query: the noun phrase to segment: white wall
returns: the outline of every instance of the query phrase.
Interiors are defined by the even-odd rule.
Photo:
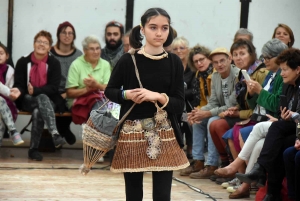
[[[300,1],[298,0],[253,0],[250,4],[250,10],[249,15],[248,28],[253,32],[254,36],[254,44],[256,47],[258,52],[260,53],[262,47],[267,41],[271,39],[275,28],[279,23],[283,23],[288,25],[292,30],[295,36],[295,40],[294,47],[300,48],[300,25],[299,27],[300,15],[299,9],[300,7]]]
[[[1,43],[5,44],[6,46],[7,44],[7,32],[8,16],[8,1],[6,0],[2,0],[0,3],[0,11],[1,15],[0,20],[0,39]]]
[[[142,14],[150,7],[160,7],[166,10],[171,17],[171,23],[177,32],[179,36],[184,36],[189,42],[191,47],[199,43],[213,49],[219,46],[223,46],[227,48],[230,48],[233,38],[234,32],[239,28],[240,4],[238,0],[223,1],[221,0],[174,0],[163,1],[159,0],[151,0],[147,1],[135,0],[134,11],[134,26],[139,25]]]
[[[43,29],[51,32],[55,44],[56,40],[56,31],[59,24],[65,21],[71,22],[75,28],[77,37],[75,44],[79,49],[82,49],[81,43],[84,37],[93,34],[98,36],[101,40],[102,47],[104,44],[104,40],[103,35],[105,26],[109,21],[116,20],[122,23],[125,23],[126,1],[116,0],[58,0],[14,0],[14,21],[13,44],[13,56],[15,63],[18,58],[29,53],[33,50],[33,40],[36,33]]]

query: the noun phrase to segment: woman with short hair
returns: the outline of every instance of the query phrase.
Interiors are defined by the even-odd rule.
[[[52,43],[52,35],[48,32],[43,30],[38,32],[34,38],[34,51],[27,56],[21,57],[16,64],[14,88],[16,88],[20,91],[20,95],[16,100],[16,104],[18,109],[29,112],[32,112],[32,123],[30,147],[28,154],[31,159],[39,161],[43,159],[42,155],[38,152],[39,143],[45,122],[50,133],[52,135],[54,144],[56,148],[60,148],[65,143],[64,139],[60,136],[56,126],[54,108],[55,110],[55,97],[57,94],[61,76],[61,69],[59,61],[49,53]]]

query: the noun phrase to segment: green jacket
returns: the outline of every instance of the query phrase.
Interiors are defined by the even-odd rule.
[[[282,91],[283,80],[281,76],[280,75],[281,70],[278,70],[275,77],[273,86],[272,91],[272,92],[267,91],[263,89],[261,90],[260,94],[256,94],[251,97],[248,94],[247,99],[247,101],[250,108],[254,110],[257,104],[263,107],[268,111],[269,111],[269,114],[275,117],[276,117],[279,115],[277,114],[279,106],[280,98],[279,96],[281,95]],[[269,77],[269,74],[271,74],[274,72],[268,72],[270,73],[266,76]]]

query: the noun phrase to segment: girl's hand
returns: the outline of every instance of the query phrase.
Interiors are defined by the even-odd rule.
[[[141,103],[145,101],[148,102],[154,102],[158,100],[162,95],[156,92],[153,92],[148,90],[144,88],[136,88],[138,89],[134,89],[129,92],[129,96],[128,97],[126,92],[126,95],[128,99],[130,99],[136,103],[140,104]],[[126,91],[127,93],[127,90]]]

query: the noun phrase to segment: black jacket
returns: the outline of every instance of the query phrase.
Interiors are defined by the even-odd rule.
[[[47,62],[48,66],[47,77],[47,83],[45,86],[41,87],[34,87],[34,92],[32,96],[36,96],[41,94],[45,94],[46,95],[56,104],[56,100],[58,95],[58,88],[60,83],[61,73],[61,67],[59,62],[55,57],[50,54],[49,53]],[[27,86],[29,82],[29,78],[28,65],[32,65],[31,62],[31,54],[25,57],[21,57],[17,62],[14,77],[15,81],[14,82],[14,87],[18,88],[20,90],[21,94],[17,100],[16,99],[16,104],[18,109],[22,109],[22,102],[25,95],[28,94],[28,88]]]

